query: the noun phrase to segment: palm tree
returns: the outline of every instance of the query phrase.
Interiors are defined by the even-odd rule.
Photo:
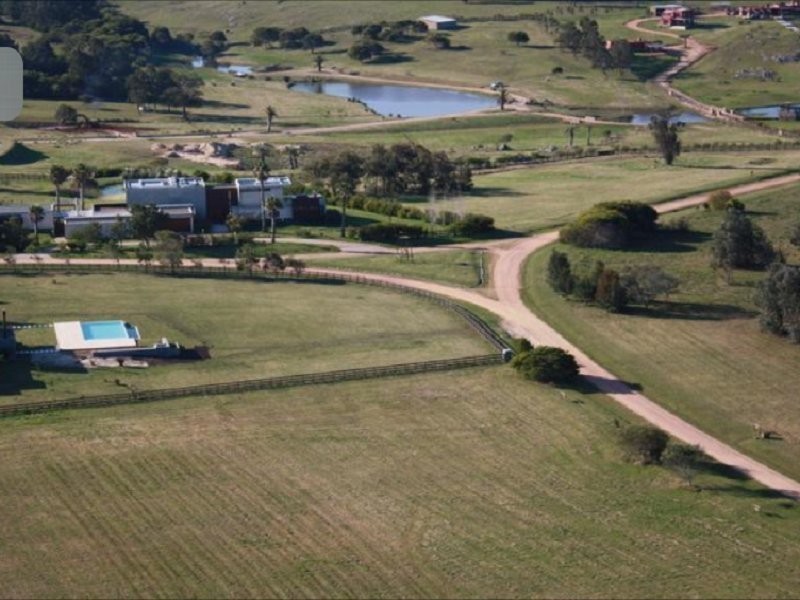
[[[39,242],[38,233],[38,223],[44,219],[45,213],[44,209],[40,206],[36,205],[32,205],[29,210],[29,215],[31,222],[33,226],[34,236],[34,242],[37,247]]]
[[[270,221],[271,244],[275,244],[275,229],[276,215],[283,204],[281,200],[270,195],[266,200],[266,208],[269,213]]]
[[[60,188],[65,183],[71,173],[63,166],[54,164],[55,165],[51,165],[49,176],[50,182],[54,185],[56,198],[55,210],[60,212]]]
[[[242,228],[242,221],[240,217],[233,213],[229,213],[228,217],[226,219],[226,224],[229,231],[233,234],[234,242],[234,246],[238,245],[238,233]]]
[[[266,148],[264,145],[260,145],[255,151],[259,157],[258,161],[254,165],[252,170],[255,178],[259,181],[261,195],[260,200],[262,225],[260,230],[264,231],[266,227],[265,218],[265,191],[264,187],[265,181],[268,177],[269,173],[269,167],[266,162]],[[268,118],[269,116],[269,109],[272,107],[268,107],[267,110]]]
[[[95,174],[93,168],[90,167],[80,162],[72,171],[72,177],[79,189],[79,201],[80,211],[84,210],[84,194],[86,185],[93,180]]]
[[[267,123],[267,133],[271,132],[272,123],[274,118],[278,116],[276,110],[270,105],[268,105],[265,110],[266,119]]]

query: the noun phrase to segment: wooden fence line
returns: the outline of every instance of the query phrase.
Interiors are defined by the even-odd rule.
[[[195,396],[217,395],[294,387],[306,385],[337,383],[341,382],[451,370],[471,367],[497,365],[504,362],[504,358],[500,353],[451,359],[398,364],[385,366],[343,370],[269,378],[228,382],[177,388],[134,391],[125,393],[90,396],[85,396],[50,402],[19,403],[0,407],[0,417],[39,413],[58,410],[107,406],[164,400]]]

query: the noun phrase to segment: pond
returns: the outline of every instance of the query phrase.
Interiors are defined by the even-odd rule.
[[[306,93],[322,94],[360,101],[378,115],[387,116],[417,117],[440,116],[474,111],[497,106],[497,100],[493,96],[443,89],[411,86],[340,82],[336,81],[325,81],[321,82],[298,82],[290,89]]]
[[[116,184],[104,186],[100,188],[99,192],[100,198],[107,198],[111,197],[124,195],[123,184],[119,183],[121,184]]]
[[[788,107],[796,111],[800,111],[800,103],[796,103],[794,104],[778,104],[743,108],[736,111],[737,113],[749,118],[762,119],[778,119],[781,107]]]
[[[679,123],[690,124],[708,122],[707,118],[695,113],[686,111],[670,117],[669,123]],[[656,113],[640,113],[638,114],[634,114],[624,118],[623,122],[630,123],[636,125],[650,125],[651,119]]]
[[[219,64],[217,66],[217,71],[239,77],[244,77],[253,74],[253,66],[243,65]],[[191,64],[192,68],[202,68],[206,66],[202,56],[197,56],[192,59]]]

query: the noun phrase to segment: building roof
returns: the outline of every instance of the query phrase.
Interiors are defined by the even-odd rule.
[[[125,187],[131,189],[165,189],[184,187],[205,187],[205,181],[200,177],[170,177],[166,178],[126,179],[123,182]]]
[[[257,178],[248,177],[246,178],[239,178],[235,179],[235,184],[238,189],[245,188],[250,188],[257,189],[261,187]],[[291,179],[286,176],[276,176],[274,177],[267,177],[264,181],[265,186],[286,186],[291,185]]]
[[[428,21],[440,23],[447,22],[455,22],[457,19],[440,15],[427,15],[429,16],[424,16],[418,19],[424,21]]]

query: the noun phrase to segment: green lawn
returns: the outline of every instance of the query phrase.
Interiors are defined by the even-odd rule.
[[[146,345],[165,337],[190,348],[199,344],[210,348],[211,360],[152,367],[145,370],[95,370],[89,374],[30,370],[17,363],[0,363],[2,401],[41,400],[120,391],[116,378],[139,389],[170,387],[463,356],[488,353],[492,348],[474,333],[464,320],[426,301],[407,295],[366,286],[307,284],[165,277],[118,273],[86,275],[44,274],[32,278],[1,274],[4,308],[12,321],[43,323],[74,320],[125,319],[138,327]],[[19,341],[32,345],[56,343],[50,330],[20,331]]]
[[[629,314],[616,315],[560,298],[548,288],[544,276],[550,248],[535,254],[525,269],[525,292],[529,306],[618,377],[642,385],[645,394],[703,429],[794,478],[800,477],[798,446],[800,438],[800,408],[797,403],[797,389],[800,384],[800,347],[759,330],[753,298],[755,284],[765,276],[760,272],[737,271],[730,286],[709,269],[709,239],[723,216],[719,213],[690,210],[686,214],[692,224],[692,233],[671,239],[658,236],[649,248],[629,252],[587,251],[564,246],[572,262],[587,268],[597,258],[613,269],[629,264],[658,264],[681,279],[681,292],[650,311],[634,307]],[[791,227],[800,221],[800,209],[796,203],[800,187],[794,187],[743,198],[752,215],[791,262],[800,264],[800,252],[788,243]],[[753,423],[779,432],[783,441],[761,441],[754,439]]]
[[[699,493],[686,489],[676,476],[658,467],[638,467],[623,463],[615,444],[614,418],[626,421],[627,416],[602,396],[583,396],[522,382],[506,366],[228,397],[197,398],[110,409],[84,410],[0,421],[4,518],[0,522],[0,575],[8,597],[526,597],[661,598],[665,597],[768,598],[794,596],[800,561],[796,532],[800,517],[797,506],[748,482],[707,473],[698,477]]]
[[[475,189],[462,197],[434,202],[436,209],[483,213],[495,217],[497,227],[523,233],[561,226],[579,212],[601,201],[636,199],[653,202],[688,194],[695,191],[734,184],[774,169],[790,167],[800,153],[786,151],[778,155],[767,166],[751,163],[771,153],[690,153],[683,156],[670,168],[654,157],[626,158],[566,163],[518,169],[482,175],[474,177]]]
[[[465,287],[474,287],[480,285],[481,257],[477,252],[458,250],[453,251],[417,252],[409,259],[400,254],[352,258],[311,258],[306,261],[309,267],[331,267],[359,271],[376,272],[406,276],[421,279],[432,280]],[[484,263],[484,268],[488,270],[488,265]]]

